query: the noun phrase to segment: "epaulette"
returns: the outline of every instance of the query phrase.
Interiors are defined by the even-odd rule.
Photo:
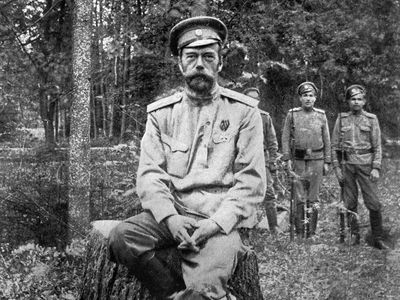
[[[315,108],[314,107],[314,111],[324,114],[325,114],[325,111],[321,109]]]
[[[257,107],[257,106],[259,102],[258,100],[253,98],[237,92],[226,88],[221,88],[221,95],[230,99],[238,101],[251,107]]]
[[[269,113],[263,110],[259,109],[260,113],[261,114],[269,116]]]
[[[296,107],[298,108],[293,108],[288,111],[290,112],[295,112],[304,110],[300,107]]]
[[[181,101],[182,97],[182,94],[180,93],[176,93],[168,97],[164,98],[161,99],[149,104],[147,107],[147,113],[149,113],[156,110],[170,105],[178,102]]]
[[[341,114],[340,112],[340,117],[343,118],[349,117],[348,116],[352,113],[348,112],[342,112]]]
[[[369,118],[373,118],[372,119],[376,118],[376,115],[365,111],[363,111],[363,115],[364,115]]]

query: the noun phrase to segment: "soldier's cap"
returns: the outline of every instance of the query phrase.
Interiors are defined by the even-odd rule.
[[[363,86],[356,84],[348,87],[345,92],[345,96],[346,100],[350,99],[350,98],[359,94],[365,95],[366,94],[366,90]]]
[[[297,94],[300,96],[305,93],[312,92],[317,96],[318,90],[314,83],[306,81],[306,82],[301,83],[297,88]]]
[[[228,32],[226,25],[220,20],[214,17],[204,16],[198,16],[182,20],[171,29],[169,39],[169,46],[173,55],[178,56],[181,49],[185,47],[197,47],[209,45],[216,43],[218,43],[222,46],[226,43]]]
[[[250,87],[246,88],[243,92],[243,94],[247,95],[249,92],[257,92],[258,95],[260,95],[260,92],[258,88],[254,87]]]

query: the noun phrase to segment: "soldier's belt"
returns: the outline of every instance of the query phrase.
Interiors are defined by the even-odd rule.
[[[313,149],[307,148],[309,149],[295,149],[294,154],[295,159],[299,160],[303,160],[307,154],[307,157],[313,153],[318,153],[322,152],[324,148],[317,149]]]
[[[373,153],[373,151],[370,147],[370,149],[354,149],[348,148],[350,149],[340,150],[336,150],[337,156],[339,160],[339,161],[343,158],[344,161],[348,161],[349,159],[349,155],[353,154],[354,155],[361,155],[366,154]]]

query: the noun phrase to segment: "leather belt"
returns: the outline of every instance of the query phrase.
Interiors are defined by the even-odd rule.
[[[295,159],[299,160],[303,160],[307,154],[308,156],[311,155],[313,153],[319,153],[323,151],[324,149],[325,148],[313,149],[307,148],[309,149],[295,149],[294,153]]]
[[[366,149],[357,149],[347,148],[349,149],[340,150],[336,150],[337,156],[339,160],[344,159],[344,161],[348,161],[349,159],[349,155],[361,155],[366,154],[373,153],[373,149],[372,148]]]

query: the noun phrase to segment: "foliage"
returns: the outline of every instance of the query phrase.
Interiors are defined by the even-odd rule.
[[[84,240],[74,240],[66,250],[62,252],[58,251],[54,248],[45,248],[32,243],[25,244],[9,252],[7,252],[3,244],[0,249],[0,299],[16,300],[31,299],[54,299],[73,300],[78,298],[80,283],[78,279],[82,276],[84,263],[84,250],[86,246]]]

